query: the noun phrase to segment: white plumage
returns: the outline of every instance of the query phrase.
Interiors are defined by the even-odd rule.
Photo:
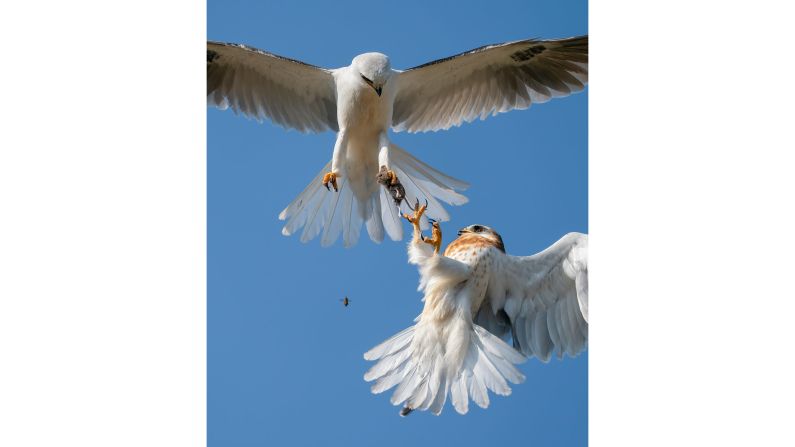
[[[363,222],[371,239],[379,243],[386,233],[394,240],[401,240],[403,235],[398,212],[388,194],[375,180],[381,165],[395,172],[405,189],[408,202],[429,200],[429,216],[441,221],[450,220],[440,201],[453,205],[466,204],[467,198],[458,192],[468,188],[467,183],[448,176],[420,161],[389,141],[388,130],[416,132],[439,130],[514,109],[520,109],[583,89],[587,81],[587,36],[556,40],[527,40],[486,46],[404,71],[392,70],[388,57],[379,53],[366,53],[355,57],[350,66],[336,69],[324,69],[242,45],[208,42],[207,57],[207,102],[221,108],[227,107],[259,120],[265,117],[285,127],[305,132],[336,131],[337,135],[332,160],[295,200],[278,217],[287,221],[282,232],[288,236],[303,228],[300,239],[305,242],[321,235],[321,245],[331,245],[341,234],[346,247],[356,244]],[[328,172],[339,178],[339,193],[328,193],[320,182]]]
[[[553,354],[575,356],[586,348],[588,336],[587,235],[571,232],[545,250],[533,256],[518,257],[505,254],[501,238],[488,227],[477,225],[462,230],[462,236],[449,245],[444,255],[440,255],[416,236],[408,246],[409,262],[418,265],[420,273],[420,288],[424,293],[424,309],[415,320],[417,324],[406,329],[365,353],[365,359],[378,362],[364,375],[365,381],[374,381],[371,391],[378,394],[397,385],[391,401],[395,405],[404,404],[404,414],[412,410],[428,410],[439,415],[449,393],[454,408],[461,414],[467,414],[469,399],[484,409],[490,404],[487,390],[506,396],[512,392],[508,383],[520,384],[525,378],[514,365],[523,362],[526,356],[535,356],[546,363]],[[514,347],[508,345],[504,339],[512,339]]]

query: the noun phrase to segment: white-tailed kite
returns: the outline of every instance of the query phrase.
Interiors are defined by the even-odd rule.
[[[588,335],[587,234],[569,233],[540,253],[526,257],[507,256],[501,236],[490,228],[482,225],[471,225],[459,231],[458,238],[448,245],[443,255],[439,255],[441,232],[438,222],[433,222],[433,238],[423,238],[418,224],[426,206],[418,206],[413,217],[406,217],[414,226],[414,236],[408,247],[409,262],[418,265],[420,272],[420,290],[424,291],[424,309],[415,320],[417,324],[400,332],[364,354],[364,359],[378,362],[364,375],[365,381],[375,381],[371,388],[374,394],[398,386],[390,400],[395,406],[404,403],[401,416],[415,410],[429,410],[437,415],[441,413],[449,391],[453,407],[461,414],[467,413],[470,399],[484,409],[489,405],[488,389],[501,396],[512,393],[507,381],[517,384],[526,379],[514,365],[533,355],[546,363],[555,350],[560,358],[565,354],[575,356],[586,348]],[[509,332],[514,348],[505,343]]]
[[[283,210],[279,218],[287,221],[282,231],[287,236],[304,227],[300,241],[305,242],[322,233],[321,245],[331,245],[342,233],[345,247],[356,244],[364,221],[372,241],[381,242],[385,232],[395,241],[403,238],[398,205],[427,200],[431,206],[430,216],[443,222],[450,218],[438,200],[454,205],[466,204],[467,198],[455,191],[465,190],[468,185],[429,166],[389,141],[388,130],[415,132],[434,131],[515,109],[521,109],[582,90],[587,82],[588,36],[556,40],[526,40],[485,46],[403,71],[391,69],[389,57],[379,53],[367,53],[356,56],[349,67],[325,69],[242,45],[207,42],[207,85],[208,103],[223,108],[227,107],[259,120],[265,117],[284,127],[306,132],[336,131],[337,135],[332,159],[298,197]],[[329,184],[337,193],[328,194]],[[424,218],[420,226],[428,228]]]

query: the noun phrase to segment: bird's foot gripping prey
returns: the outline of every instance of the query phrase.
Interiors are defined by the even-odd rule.
[[[408,204],[427,199],[430,205],[426,215],[440,221],[450,220],[441,202],[460,206],[468,201],[461,193],[469,185],[425,164],[389,141],[389,130],[413,132],[437,131],[512,110],[522,109],[583,90],[588,78],[588,36],[545,40],[532,39],[489,45],[404,70],[392,69],[388,56],[378,53],[367,53],[356,56],[348,67],[326,69],[242,45],[213,42],[207,43],[207,102],[223,109],[228,107],[258,120],[267,118],[284,127],[306,132],[337,131],[332,159],[296,199],[283,210],[279,218],[287,221],[281,233],[291,235],[303,228],[300,238],[304,243],[320,235],[322,246],[331,245],[341,234],[346,247],[357,243],[363,222],[371,239],[379,243],[387,233],[392,240],[402,240],[403,231],[395,202],[406,212]],[[379,186],[376,176],[381,165],[391,170],[391,178],[385,188]],[[428,220],[422,219],[421,228],[428,229]],[[338,193],[328,193],[330,184]]]
[[[405,200],[406,194],[405,188],[399,180],[397,175],[394,171],[387,168],[386,166],[382,165],[376,178],[378,183],[384,186],[387,190],[397,206],[400,207],[402,201]]]
[[[403,405],[399,415],[405,416],[416,410],[427,410],[440,415],[449,393],[454,409],[461,414],[467,413],[470,399],[484,409],[489,405],[488,391],[505,396],[512,392],[507,382],[519,384],[526,379],[515,366],[533,355],[545,363],[553,354],[575,356],[586,348],[588,335],[587,234],[569,233],[545,250],[533,256],[521,257],[507,255],[501,236],[492,229],[483,225],[471,225],[460,230],[457,239],[448,245],[442,256],[436,250],[441,241],[441,229],[430,238],[423,237],[417,223],[427,208],[417,203],[413,214],[404,217],[414,225],[414,236],[408,246],[409,262],[417,265],[420,272],[420,290],[424,293],[422,313],[415,319],[416,324],[398,333],[364,354],[364,359],[377,362],[363,377],[372,384],[371,391],[377,394],[396,386],[391,399],[393,405]]]
[[[322,183],[325,188],[330,191],[329,184],[331,184],[335,192],[339,191],[338,190],[337,183],[338,174],[334,172],[328,172],[323,176]]]

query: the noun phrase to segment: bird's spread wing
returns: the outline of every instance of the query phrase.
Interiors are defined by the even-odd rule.
[[[332,71],[242,45],[213,42],[207,42],[207,87],[208,103],[223,109],[230,106],[234,111],[243,113],[258,120],[266,117],[286,128],[293,128],[303,132],[319,132],[327,130],[338,130],[336,107],[336,90]]]
[[[397,131],[421,132],[445,129],[491,115],[515,109],[526,109],[533,103],[541,103],[555,97],[565,96],[583,89],[587,81],[588,53],[588,35],[566,39],[554,40],[526,40],[485,46],[447,58],[421,65],[399,73],[397,77],[398,88],[393,109],[393,129]]]
[[[587,346],[588,327],[587,234],[569,233],[547,249],[535,255],[526,257],[503,256],[491,271],[486,298],[476,317],[475,322],[501,338],[510,331],[516,348],[528,357],[534,355],[546,362],[555,350],[560,358],[565,353],[574,357]]]

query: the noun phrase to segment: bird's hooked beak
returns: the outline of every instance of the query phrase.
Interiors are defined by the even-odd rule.
[[[363,79],[365,83],[372,87],[379,97],[381,96],[382,92],[382,86],[376,86],[373,81],[363,75],[360,74],[361,78]]]
[[[467,228],[463,228],[458,231],[457,236],[461,236],[462,234],[470,232]]]

